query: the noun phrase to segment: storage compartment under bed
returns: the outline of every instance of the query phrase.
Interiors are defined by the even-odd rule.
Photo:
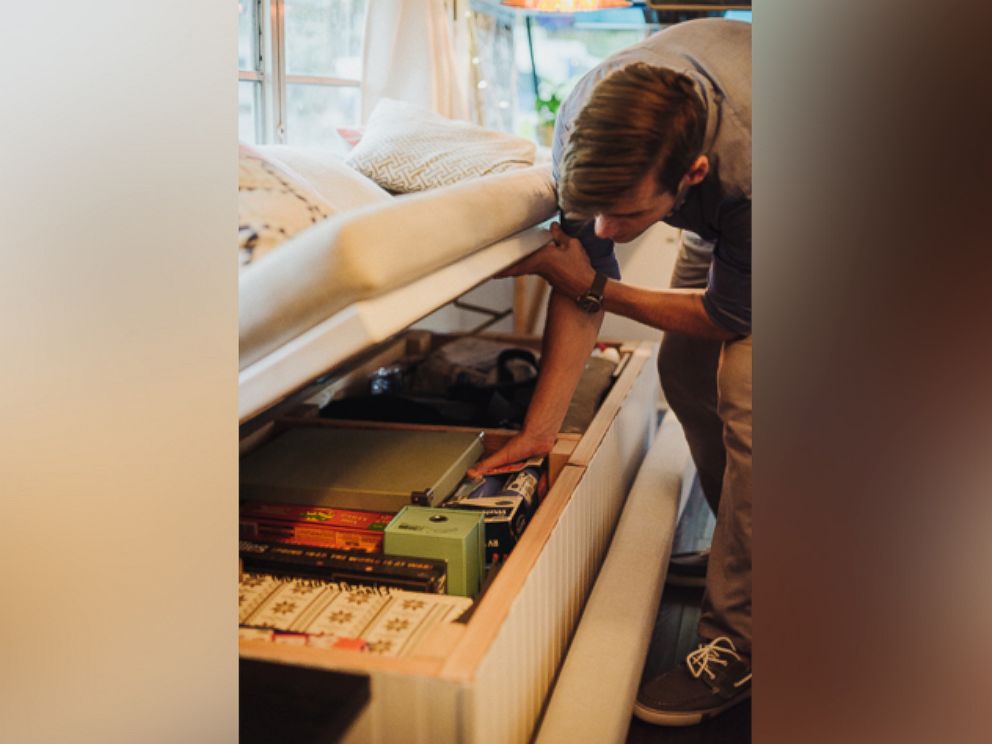
[[[612,343],[586,369],[587,389],[574,404],[545,464],[547,488],[510,553],[488,564],[481,592],[469,603],[456,596],[437,601],[439,621],[428,623],[398,654],[384,646],[309,643],[288,633],[279,638],[243,632],[240,649],[243,657],[336,670],[364,672],[372,678],[372,709],[378,725],[375,741],[526,741],[568,641],[636,468],[652,437],[657,384],[651,345]],[[474,380],[476,392],[448,381],[432,391],[426,383],[446,378],[427,362],[440,349],[457,347],[462,337],[411,330],[362,362],[310,386],[304,398],[263,421],[250,422],[242,427],[241,448],[243,458],[287,431],[302,429],[483,432],[484,456],[499,449],[515,433],[518,422],[484,417],[508,410],[504,405],[491,406],[493,396],[506,392],[521,394],[529,363],[525,354],[510,354],[519,374],[511,380],[497,375],[488,387],[481,375]],[[495,335],[484,338],[539,358],[539,339]],[[496,721],[480,696],[501,698],[509,718]],[[410,621],[398,600],[389,607],[394,628]],[[424,417],[450,415],[455,418],[481,414],[482,419],[455,424]],[[416,727],[403,727],[399,721],[410,706],[418,707]],[[530,701],[522,698],[506,677],[525,679]],[[506,651],[516,647],[517,667],[508,673]],[[420,422],[391,420],[390,411],[421,418]],[[520,657],[520,642],[532,650]],[[327,603],[343,601],[328,594]],[[448,396],[454,386],[461,397]]]

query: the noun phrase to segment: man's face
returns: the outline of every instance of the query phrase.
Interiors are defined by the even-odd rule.
[[[595,233],[598,237],[611,239],[620,243],[629,242],[640,235],[652,225],[668,215],[676,204],[677,196],[667,191],[659,192],[653,173],[648,173],[637,186],[621,198],[610,211],[596,215],[594,225]]]

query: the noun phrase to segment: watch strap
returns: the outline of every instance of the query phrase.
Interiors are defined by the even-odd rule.
[[[605,274],[599,271],[596,271],[593,282],[587,294],[595,295],[601,299],[602,297],[606,282],[608,278]]]
[[[601,308],[603,300],[603,293],[606,281],[608,277],[601,272],[597,271],[595,275],[590,289],[585,292],[575,299],[580,308],[589,313],[598,312]]]

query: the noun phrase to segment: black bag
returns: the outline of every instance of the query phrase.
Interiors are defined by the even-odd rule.
[[[496,363],[497,381],[492,384],[479,385],[472,382],[456,383],[448,387],[447,396],[450,400],[476,403],[479,411],[481,426],[497,428],[521,428],[536,385],[539,367],[535,354],[528,349],[512,348],[501,351]]]
[[[321,409],[320,415],[326,418],[427,424],[520,429],[536,384],[538,365],[537,356],[530,350],[510,347],[499,352],[492,371],[477,369],[471,374],[455,374],[453,380],[433,374],[424,376],[417,372],[412,376],[419,381],[412,383],[407,391],[398,390],[396,385],[377,388],[386,391],[330,402]],[[424,379],[432,379],[441,389],[426,390]],[[487,382],[494,377],[496,382]]]

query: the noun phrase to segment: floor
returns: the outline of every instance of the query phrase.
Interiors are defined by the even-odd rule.
[[[645,665],[644,678],[650,678],[676,666],[696,645],[695,633],[702,593],[702,588],[678,587],[665,585],[658,616]],[[749,744],[751,740],[751,701],[749,700],[697,726],[678,728],[653,726],[633,717],[627,739],[628,744]],[[688,552],[708,547],[714,524],[714,518],[703,496],[697,479],[676,531],[673,543],[673,552]]]

